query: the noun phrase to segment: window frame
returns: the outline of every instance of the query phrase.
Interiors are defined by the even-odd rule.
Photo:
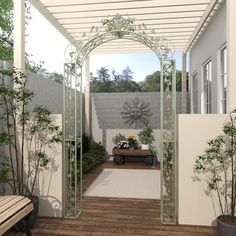
[[[211,114],[212,112],[212,59],[210,58],[204,62],[202,66],[202,95],[203,93],[202,99],[203,97],[202,106],[202,110],[204,114]]]
[[[199,89],[198,80],[198,72],[197,70],[193,72],[191,76],[192,82],[191,90],[192,92],[192,112],[193,114],[197,114],[198,112],[198,93]],[[196,87],[193,86],[196,85]]]
[[[218,98],[219,106],[219,112],[223,114],[227,113],[227,93],[228,89],[227,72],[227,46],[225,42],[219,49],[218,52],[218,58],[219,64],[218,62],[219,70],[219,79],[218,83],[219,87],[218,93],[219,92]],[[224,52],[223,57],[222,59],[222,52]]]

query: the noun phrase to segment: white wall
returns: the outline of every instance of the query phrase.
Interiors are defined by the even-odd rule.
[[[35,186],[34,193],[39,196],[39,216],[58,217],[62,217],[62,193],[63,189],[62,182],[62,143],[57,144],[53,144],[47,147],[46,147],[45,151],[49,158],[49,162],[46,168],[42,168],[39,173]],[[62,130],[62,115],[61,114],[57,115],[52,115],[56,125],[58,125]],[[26,138],[26,150],[27,154],[30,150],[33,154],[36,150],[34,145],[29,146]],[[31,168],[35,165],[32,163]],[[25,170],[27,174],[27,169],[25,169]]]
[[[217,61],[218,55],[218,51],[221,47],[226,41],[226,7],[224,3],[211,22],[204,31],[190,52],[190,76],[192,77],[193,73],[197,71],[198,75],[198,113],[201,113],[201,90],[203,89],[202,84],[202,66],[210,57],[212,61],[212,80],[213,78],[212,85],[212,113],[218,113],[219,107],[217,103],[217,92],[219,85],[218,80],[219,82],[219,74],[217,66],[218,60]]]
[[[214,210],[219,211],[219,207],[214,208],[212,199],[204,194],[204,189],[206,189],[206,184],[203,182],[196,182],[192,180],[194,175],[193,170],[194,162],[198,155],[201,155],[206,147],[206,142],[210,139],[215,137],[220,134],[224,122],[226,121],[227,115],[218,115],[214,114],[204,115],[182,115],[178,115],[178,190],[178,205],[179,209],[178,214],[179,224],[202,225],[211,225],[215,219],[217,214]]]

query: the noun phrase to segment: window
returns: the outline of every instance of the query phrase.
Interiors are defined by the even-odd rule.
[[[220,109],[221,113],[226,113],[227,107],[227,60],[226,56],[227,56],[226,46],[220,50]]]
[[[197,78],[198,76],[196,71],[192,76],[192,101],[193,113],[198,113],[198,78]]]
[[[212,112],[212,95],[211,91],[212,77],[212,62],[211,60],[209,61],[203,65],[203,87],[204,105],[204,113],[206,113],[207,114]]]

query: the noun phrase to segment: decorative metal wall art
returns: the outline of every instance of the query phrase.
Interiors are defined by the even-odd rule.
[[[149,103],[146,103],[142,100],[136,97],[129,102],[125,102],[123,107],[123,111],[120,113],[124,116],[121,117],[126,121],[124,122],[130,126],[132,126],[135,128],[142,127],[145,122],[148,122],[148,117],[152,115],[150,111],[151,111],[149,107]]]
[[[160,61],[161,77],[161,142],[162,146],[161,151],[161,174],[162,178],[161,195],[161,215],[162,223],[176,223],[176,184],[175,176],[176,172],[175,167],[176,150],[175,129],[175,98],[176,94],[175,87],[175,61],[170,59],[174,53],[174,48],[170,40],[155,35],[157,34],[154,30],[150,30],[143,24],[136,25],[134,18],[117,15],[104,19],[100,27],[92,27],[89,33],[81,35],[81,40],[77,41],[74,46],[70,45],[65,49],[65,58],[69,63],[65,64],[64,102],[64,177],[63,216],[67,218],[76,218],[81,210],[82,204],[82,186],[81,182],[82,178],[82,153],[80,153],[80,158],[78,159],[77,147],[80,142],[82,135],[82,99],[77,104],[77,93],[70,90],[76,90],[80,87],[81,92],[82,74],[82,66],[88,54],[98,46],[110,41],[117,39],[124,39],[136,41],[147,46],[156,54]],[[140,109],[135,108],[126,114],[130,119],[131,124],[135,119],[138,120],[142,117]],[[80,170],[77,164],[78,160],[80,163]],[[129,104],[125,107],[129,110]]]

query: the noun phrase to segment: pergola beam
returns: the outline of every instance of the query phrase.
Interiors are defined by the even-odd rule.
[[[208,6],[200,20],[191,37],[189,41],[184,49],[184,52],[182,53],[186,54],[188,50],[191,46],[194,41],[204,25],[210,15],[214,9],[219,0],[211,0],[211,1]]]
[[[129,0],[111,0],[93,1],[89,0],[89,1],[84,0],[82,1],[75,0],[73,1],[69,0],[65,0],[64,3],[62,0],[53,2],[53,3],[49,0],[42,0],[42,1],[46,7],[50,8],[54,8],[56,7],[61,8],[66,7],[69,5],[74,7],[78,6],[82,8],[84,6],[88,7],[92,6],[93,7],[94,6],[99,9],[100,8],[112,4],[112,6],[117,7],[122,4],[128,6],[134,4],[134,8],[136,3],[136,5],[138,5],[142,4],[143,5],[155,5],[161,7],[165,6],[186,5],[195,5],[208,4],[209,0],[190,0],[192,1],[186,0],[182,0],[181,2],[174,0],[167,0],[169,1],[163,0],[158,0],[156,4],[153,0],[135,0],[137,1]]]
[[[144,22],[149,25],[149,23],[157,25],[167,25],[171,24],[190,23],[198,23],[200,19],[200,15],[198,16],[178,16],[172,17],[174,16],[169,15],[169,18],[165,17],[158,17],[156,18],[152,16],[150,17],[146,16],[136,17],[135,20],[136,23],[142,23]],[[70,28],[77,27],[77,25],[92,25],[97,24],[99,27],[101,22],[96,19],[85,19],[81,18],[79,21],[76,19],[68,19],[58,20],[63,26],[67,26],[67,28]],[[169,19],[168,20],[168,21],[165,20]]]
[[[103,18],[107,18],[108,14],[108,12],[110,17],[117,15],[117,11],[113,10],[115,11],[102,12],[98,12],[95,14],[91,14],[91,12],[83,12],[63,13],[57,13],[53,14],[58,20],[67,19],[72,19],[91,18],[98,18],[102,19]],[[189,14],[198,16],[202,16],[202,15],[205,11],[202,9],[195,9],[187,8],[189,9],[181,10],[175,9],[168,11],[156,11],[156,9],[146,9],[145,15],[146,13],[150,18],[152,14],[153,15],[158,18],[158,16],[165,16],[167,20],[168,19],[168,15],[171,16],[171,14],[173,19],[176,15],[184,15],[189,16]],[[139,11],[131,11],[130,10],[129,15],[133,17],[139,16],[143,16],[143,12],[140,8]],[[121,15],[125,15],[127,14],[127,10],[122,10],[118,12]]]
[[[51,10],[49,11],[53,14],[69,13],[68,12],[72,13],[77,12],[75,13],[88,12],[98,12],[111,11],[115,9],[117,11],[127,10],[130,11],[136,11],[140,9],[143,9],[144,11],[148,9],[155,9],[160,12],[161,8],[171,9],[175,9],[176,8],[183,9],[191,7],[195,7],[197,9],[205,9],[205,8],[208,3],[204,2],[205,3],[193,3],[189,2],[189,1],[184,4],[175,4],[179,2],[176,1],[171,3],[173,4],[168,5],[169,2],[162,2],[162,4],[159,3],[161,2],[152,2],[152,4],[147,4],[143,3],[142,5],[139,3],[134,1],[131,3],[127,3],[125,4],[121,3],[113,4],[115,3],[100,5],[95,5],[97,4],[91,5],[69,5],[61,7],[56,7],[54,6],[50,7],[46,7]]]

